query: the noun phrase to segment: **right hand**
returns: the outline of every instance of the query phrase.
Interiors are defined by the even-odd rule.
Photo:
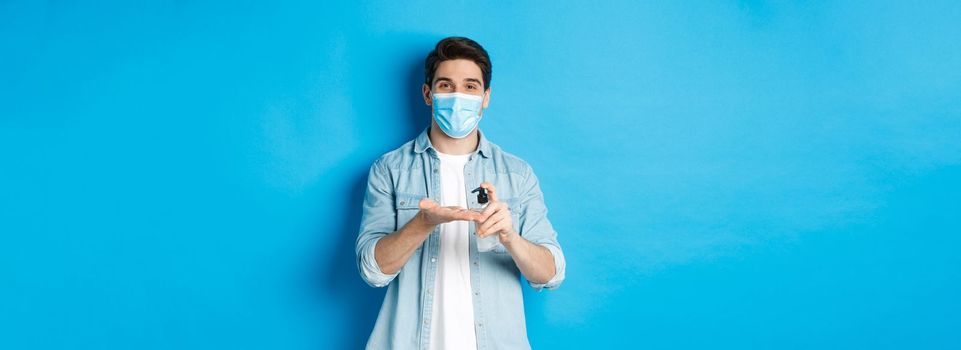
[[[433,226],[453,221],[472,221],[479,217],[480,213],[458,206],[441,206],[436,202],[429,198],[425,197],[420,200],[419,205],[421,215],[429,225]]]

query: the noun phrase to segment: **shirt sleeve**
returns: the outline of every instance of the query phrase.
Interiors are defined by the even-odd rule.
[[[547,210],[538,180],[532,169],[528,168],[524,183],[521,198],[521,213],[519,213],[520,222],[519,230],[522,237],[535,244],[541,245],[549,250],[553,257],[555,268],[555,274],[547,283],[534,283],[528,280],[531,287],[538,291],[546,288],[550,290],[556,289],[565,279],[566,261],[562,250],[557,238],[557,234],[547,217]]]
[[[372,287],[385,287],[400,273],[384,274],[375,259],[375,248],[378,241],[382,238],[394,231],[396,216],[393,206],[393,195],[391,190],[390,175],[386,168],[381,164],[381,160],[377,160],[370,168],[364,202],[360,228],[355,247],[359,272],[364,281]]]

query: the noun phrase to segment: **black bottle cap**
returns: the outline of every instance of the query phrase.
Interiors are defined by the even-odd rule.
[[[488,195],[486,189],[482,187],[479,187],[474,190],[470,193],[478,192],[477,199],[478,203],[481,204],[485,204],[489,202]]]

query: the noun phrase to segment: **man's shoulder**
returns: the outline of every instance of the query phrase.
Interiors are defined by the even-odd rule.
[[[383,154],[374,161],[373,167],[382,167],[388,169],[395,169],[399,168],[404,164],[409,166],[415,154],[414,149],[416,140],[411,140],[392,150]]]
[[[489,142],[490,150],[490,158],[495,162],[503,165],[503,167],[506,171],[516,173],[523,173],[532,172],[532,169],[528,162],[514,154],[506,151],[496,144]]]

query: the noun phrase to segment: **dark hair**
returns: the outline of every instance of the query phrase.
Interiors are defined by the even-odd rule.
[[[489,56],[487,52],[480,44],[466,37],[447,37],[438,42],[434,50],[429,53],[425,61],[425,82],[428,86],[432,86],[434,76],[437,68],[441,62],[456,59],[467,59],[472,61],[479,66],[482,73],[484,88],[486,90],[490,88],[491,74],[491,64]]]

